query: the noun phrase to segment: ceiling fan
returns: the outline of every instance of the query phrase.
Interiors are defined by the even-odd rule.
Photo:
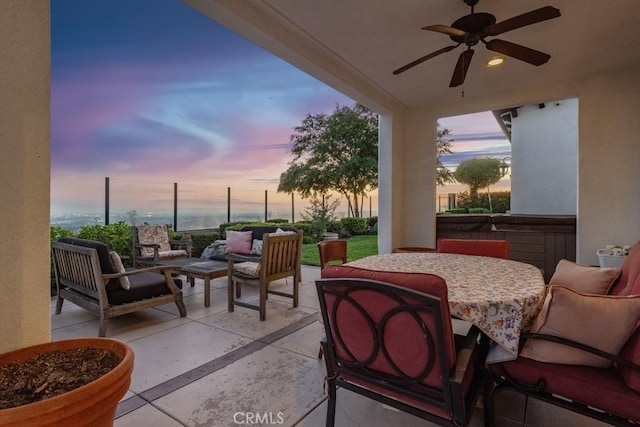
[[[474,51],[472,47],[481,42],[490,50],[515,58],[533,65],[539,66],[549,61],[550,55],[524,46],[499,39],[485,40],[487,36],[494,36],[526,26],[561,16],[559,9],[550,6],[542,7],[497,23],[494,15],[487,13],[474,13],[474,7],[480,0],[463,0],[471,9],[471,14],[461,17],[450,26],[442,25],[429,25],[421,29],[446,34],[457,44],[442,48],[407,64],[395,70],[392,74],[397,75],[423,62],[454,49],[462,44],[466,45],[467,49],[460,54],[450,82],[449,87],[458,87],[464,82]]]

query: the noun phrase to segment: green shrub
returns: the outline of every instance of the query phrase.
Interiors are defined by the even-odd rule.
[[[461,192],[456,195],[456,202],[459,207],[474,208],[485,208],[488,212],[490,207],[488,194],[485,192],[478,194],[477,202],[473,203],[468,192]],[[491,204],[494,213],[506,213],[507,210],[510,210],[510,193],[508,190],[503,192],[491,192]]]
[[[199,257],[205,248],[211,244],[216,240],[221,240],[222,236],[220,232],[212,231],[214,232],[199,233],[195,233],[191,236],[193,244],[192,251],[192,257]]]
[[[303,244],[312,244],[316,243],[314,238],[311,236],[303,235]]]
[[[248,226],[266,226],[270,227],[291,226],[287,222],[286,224],[282,223],[266,222],[251,222],[243,221],[245,222],[240,222],[225,224],[224,232],[222,232],[222,224],[221,227],[221,235],[225,235],[226,231],[229,230],[240,231],[243,227]]]
[[[63,229],[62,227],[58,226],[50,226],[50,240],[53,241],[59,240],[61,238],[67,237],[71,237],[73,236],[73,232],[69,230]]]
[[[369,230],[373,228],[378,222],[378,216],[372,216],[367,218],[366,219],[367,229]]]
[[[131,241],[131,227],[123,221],[107,225],[100,225],[82,226],[77,235],[78,238],[100,241],[108,245],[109,249],[118,253],[118,255],[131,257],[132,242]],[[123,261],[127,264],[126,260]]]
[[[315,242],[314,238],[312,234],[312,226],[310,223],[303,221],[299,221],[292,225],[298,230],[302,230],[303,234],[303,239],[312,239],[311,243]]]
[[[281,224],[288,224],[289,222],[289,220],[288,219],[280,218],[271,218],[266,222],[270,223]]]
[[[468,212],[468,209],[464,207],[458,207],[460,208],[447,209],[445,212],[453,214],[457,214],[466,213]]]
[[[360,235],[364,234],[367,228],[367,223],[365,218],[343,217],[340,221],[342,225],[346,232],[350,234],[351,236]]]
[[[342,235],[346,234],[346,230],[345,230],[341,221],[330,221],[326,226],[326,231],[328,232],[337,233],[341,235]]]
[[[224,223],[219,225],[219,229],[221,234],[224,236],[227,228],[240,224],[245,224],[248,222],[246,221],[236,221],[234,222]]]
[[[487,209],[483,208],[469,208],[468,211],[471,214],[478,214],[489,213],[491,212]]]

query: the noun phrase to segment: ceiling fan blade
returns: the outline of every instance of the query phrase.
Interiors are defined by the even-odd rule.
[[[560,10],[551,6],[546,6],[508,19],[489,26],[486,30],[487,35],[494,36],[519,28],[561,16]]]
[[[452,36],[465,36],[468,32],[453,27],[442,25],[429,25],[431,26],[426,26],[421,29],[426,30],[442,33]]]
[[[455,87],[459,86],[464,83],[465,78],[472,58],[474,53],[474,49],[468,49],[460,54],[455,68],[451,79],[449,87]]]
[[[486,43],[486,48],[493,51],[515,58],[533,65],[539,66],[545,63],[550,59],[550,55],[521,45],[498,39],[494,39]]]
[[[443,53],[448,52],[457,47],[459,44],[457,45],[447,46],[447,47],[440,49],[418,59],[404,66],[399,68],[393,72],[394,76],[401,73],[417,65]]]

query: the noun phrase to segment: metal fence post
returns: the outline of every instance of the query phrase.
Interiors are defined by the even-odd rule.
[[[231,187],[228,187],[227,190],[227,223],[230,223],[231,221]]]
[[[109,225],[110,208],[109,201],[110,198],[109,193],[110,189],[109,184],[110,184],[109,179],[109,177],[105,177],[105,214],[104,223],[105,225]]]
[[[268,190],[265,190],[264,215],[265,220],[264,221],[265,223],[268,222]]]
[[[178,232],[178,183],[174,183],[174,211],[173,215],[174,217],[173,221],[174,225],[173,226],[174,231]]]

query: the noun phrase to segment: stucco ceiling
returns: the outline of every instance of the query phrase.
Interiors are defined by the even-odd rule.
[[[462,46],[423,63],[399,75],[393,75],[392,71],[413,60],[453,43],[446,35],[420,29],[427,25],[440,24],[449,25],[462,16],[470,13],[470,8],[461,0],[257,0],[238,2],[234,0],[183,0],[216,20],[328,83],[341,89],[347,86],[366,92],[376,92],[390,104],[411,108],[447,110],[446,105],[466,103],[472,109],[482,105],[491,108],[508,107],[515,97],[507,94],[526,93],[526,101],[536,101],[536,93],[540,93],[540,101],[546,100],[545,88],[554,87],[559,95],[572,96],[572,82],[601,74],[608,70],[640,66],[640,32],[638,28],[640,0],[533,0],[525,1],[503,0],[480,0],[474,11],[492,13],[499,21],[548,5],[558,8],[562,15],[558,18],[514,30],[495,37],[551,54],[550,62],[538,67],[508,57],[502,66],[491,68],[485,66],[486,59],[496,54],[478,44],[464,86],[449,89],[449,82]]]

